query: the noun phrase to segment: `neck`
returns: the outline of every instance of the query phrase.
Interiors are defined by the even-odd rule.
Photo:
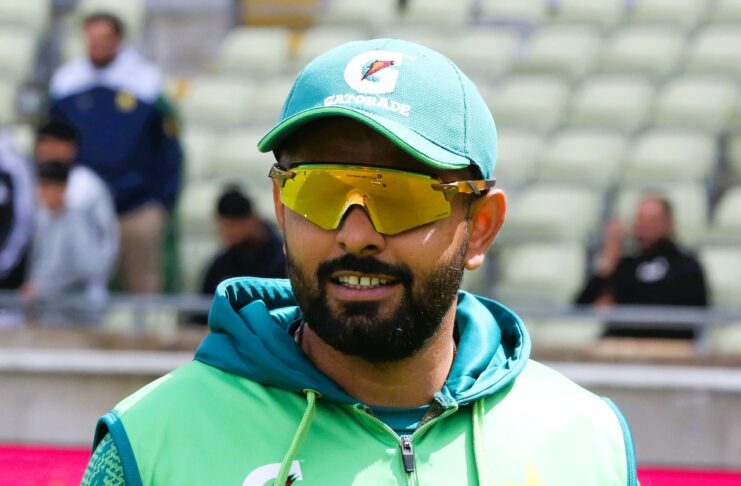
[[[301,339],[301,347],[317,368],[331,378],[349,394],[367,405],[390,407],[419,407],[430,403],[437,392],[441,390],[447,378],[455,356],[455,344],[453,339],[455,310],[455,304],[446,315],[440,328],[433,338],[413,356],[399,361],[382,363],[370,363],[358,357],[344,354],[331,347],[313,332],[308,322],[304,327]]]

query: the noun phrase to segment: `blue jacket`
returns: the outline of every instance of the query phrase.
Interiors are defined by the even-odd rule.
[[[159,202],[168,209],[174,205],[180,180],[182,153],[177,136],[177,123],[161,93],[161,77],[157,68],[132,49],[122,48],[113,61],[103,68],[97,68],[86,58],[79,59],[64,66],[56,72],[51,82],[50,93],[52,99],[51,116],[63,118],[76,127],[80,135],[79,162],[95,171],[107,184],[113,196],[117,212],[123,214],[151,201]]]

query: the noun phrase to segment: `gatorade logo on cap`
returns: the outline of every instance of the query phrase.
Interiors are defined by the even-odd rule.
[[[357,55],[347,64],[344,74],[345,83],[357,92],[367,94],[381,94],[390,93],[395,90],[399,75],[399,71],[393,67],[402,65],[403,56],[401,53],[381,50],[373,50]]]

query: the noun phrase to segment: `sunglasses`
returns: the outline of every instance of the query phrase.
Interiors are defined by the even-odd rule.
[[[451,213],[453,197],[459,193],[479,196],[495,185],[495,180],[466,180],[442,183],[440,179],[434,176],[386,168],[317,163],[296,165],[287,171],[274,164],[268,176],[277,181],[280,187],[280,200],[286,206],[326,230],[334,230],[339,226],[346,211],[353,205],[361,205],[369,216],[377,232],[386,235],[392,235],[448,217]]]

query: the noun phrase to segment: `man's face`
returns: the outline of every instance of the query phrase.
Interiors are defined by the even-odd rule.
[[[289,274],[298,303],[309,326],[323,340],[339,351],[372,362],[394,361],[411,356],[423,347],[439,328],[444,319],[454,316],[457,291],[461,282],[468,241],[467,207],[462,196],[456,196],[450,217],[391,236],[378,233],[362,207],[351,206],[337,230],[325,230],[276,201],[276,210],[285,238]],[[345,119],[327,119],[310,125],[293,137],[280,156],[283,167],[303,162],[317,162],[390,167],[403,170],[430,173],[435,172],[400,150],[386,139],[361,124]],[[440,173],[444,181],[464,179],[461,173]]]
[[[54,160],[61,161],[67,161],[71,162],[75,160],[77,153],[77,147],[75,143],[46,135],[42,135],[37,139],[34,151],[34,157],[36,161],[41,163]]]
[[[648,248],[660,240],[671,238],[672,226],[671,218],[661,201],[648,197],[641,200],[637,207],[633,230],[635,238],[641,248]]]
[[[41,204],[45,206],[51,213],[58,213],[62,211],[64,207],[64,196],[66,188],[66,183],[62,182],[41,180],[38,185],[38,194]]]
[[[121,39],[114,29],[110,22],[102,20],[97,20],[86,25],[84,30],[86,42],[87,53],[90,60],[95,67],[103,67],[110,63],[115,57],[119,47]]]

